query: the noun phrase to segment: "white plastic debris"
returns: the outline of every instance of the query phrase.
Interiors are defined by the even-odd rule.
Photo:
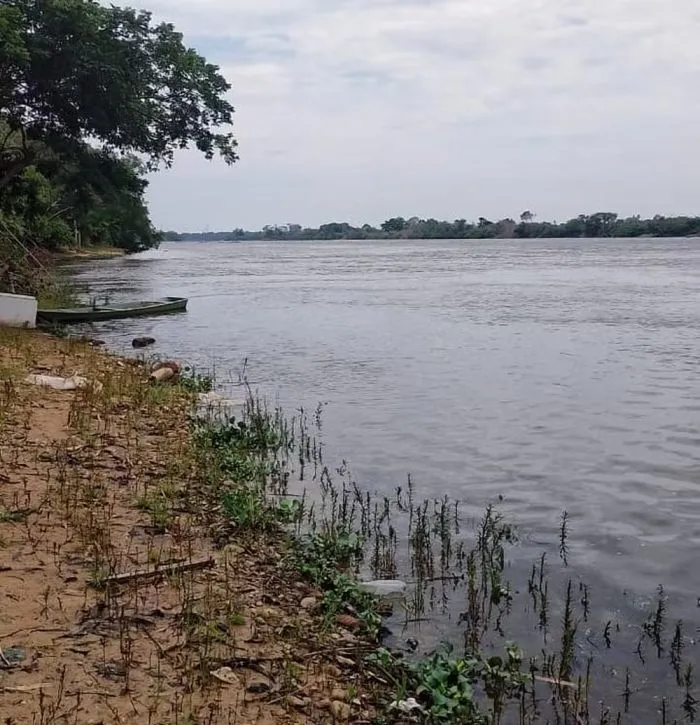
[[[211,423],[218,422],[222,422],[232,417],[241,418],[245,405],[245,400],[228,398],[216,392],[199,393],[196,409],[196,416],[198,420]]]
[[[376,580],[374,581],[360,582],[358,587],[362,590],[371,594],[385,598],[399,598],[404,596],[407,586],[406,582],[398,580]]]
[[[422,712],[424,711],[421,705],[413,698],[408,698],[404,700],[393,701],[390,706],[390,709],[394,709],[406,714],[410,714],[416,711]]]
[[[240,681],[234,672],[230,667],[222,667],[210,673],[213,677],[224,684],[235,685],[239,685]]]
[[[96,381],[92,383],[82,376],[76,375],[67,378],[55,376],[36,374],[30,374],[25,379],[26,383],[62,391],[66,391],[93,386],[98,391],[102,389],[102,384]]]

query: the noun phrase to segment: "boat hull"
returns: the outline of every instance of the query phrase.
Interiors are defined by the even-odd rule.
[[[169,297],[162,299],[135,304],[111,305],[66,309],[38,309],[37,314],[37,321],[44,323],[69,324],[104,321],[167,314],[186,310],[188,299],[184,298]]]

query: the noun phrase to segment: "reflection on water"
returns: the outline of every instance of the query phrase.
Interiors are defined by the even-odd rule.
[[[119,299],[183,295],[191,298],[187,315],[105,323],[97,331],[115,347],[126,347],[135,334],[156,337],[157,351],[225,371],[238,368],[247,357],[250,380],[288,406],[325,404],[324,432],[327,460],[347,459],[359,484],[390,495],[410,472],[421,495],[460,498],[467,513],[476,516],[485,503],[503,497],[502,509],[519,524],[524,540],[515,555],[529,562],[543,546],[556,546],[561,510],[569,511],[571,569],[612,602],[617,594],[630,608],[644,608],[661,582],[687,624],[697,620],[700,573],[696,558],[700,541],[700,243],[696,240],[586,241],[545,241],[172,244],[138,257],[81,265],[77,276],[90,282],[92,293]]]

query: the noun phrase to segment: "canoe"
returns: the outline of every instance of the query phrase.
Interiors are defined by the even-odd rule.
[[[102,321],[164,314],[186,310],[188,298],[167,297],[152,301],[129,302],[60,309],[38,309],[37,318],[38,322],[66,324]]]

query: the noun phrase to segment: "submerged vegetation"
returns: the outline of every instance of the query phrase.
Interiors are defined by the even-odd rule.
[[[168,23],[153,24],[149,12],[104,5],[94,0],[4,0],[0,6],[0,291],[35,292],[46,286],[46,280],[37,279],[36,270],[44,271],[48,260],[45,252],[72,246],[109,245],[132,253],[158,245],[161,237],[151,223],[145,202],[146,172],[172,163],[174,151],[192,144],[208,158],[219,155],[228,163],[236,161],[236,143],[230,132],[216,129],[231,123],[233,108],[224,96],[230,87],[214,65],[183,44],[182,36]]]
[[[317,607],[327,628],[339,624],[358,628],[375,647],[356,664],[383,686],[377,694],[384,722],[468,723],[488,725],[504,722],[619,723],[696,721],[693,656],[684,656],[684,646],[696,648],[680,621],[670,625],[667,599],[661,586],[648,619],[638,623],[597,619],[589,586],[571,575],[570,524],[568,512],[562,512],[557,548],[559,567],[549,563],[546,551],[533,563],[529,578],[518,581],[510,556],[518,542],[517,531],[494,506],[488,506],[474,529],[464,526],[458,501],[418,499],[411,479],[390,498],[364,492],[353,480],[345,464],[332,471],[324,461],[318,413],[312,426],[304,410],[291,421],[250,393],[241,419],[227,418],[195,423],[193,442],[199,469],[206,472],[205,497],[218,496],[221,506],[210,500],[206,508],[216,513],[211,523],[222,543],[241,536],[280,535],[287,567],[323,592]],[[397,639],[388,628],[420,633],[420,621],[456,606],[461,609],[462,642],[447,643],[433,652],[411,653],[419,641],[406,648],[380,644]],[[363,589],[361,578],[406,575],[411,572],[410,594],[398,607]],[[636,650],[637,666],[618,669]],[[524,638],[522,648],[510,640]]]

